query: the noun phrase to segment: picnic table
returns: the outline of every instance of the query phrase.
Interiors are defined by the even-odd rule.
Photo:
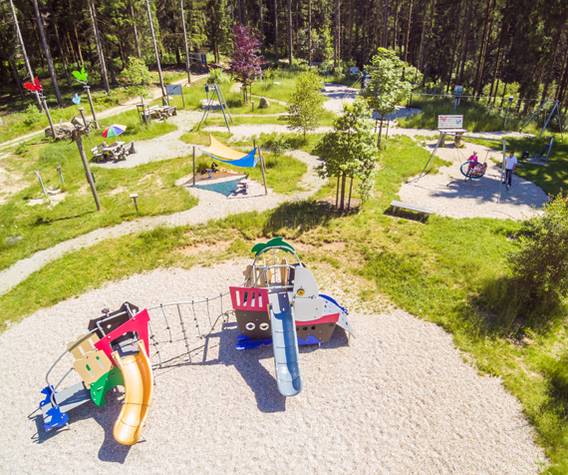
[[[174,106],[165,105],[161,106],[155,106],[149,107],[144,104],[138,104],[137,107],[140,116],[145,124],[146,123],[153,119],[164,120],[172,116],[177,115],[177,108]]]
[[[92,161],[99,162],[111,161],[115,162],[126,159],[126,156],[135,152],[133,141],[127,144],[120,141],[115,142],[115,143],[108,145],[104,142],[93,148],[91,150],[93,154]]]

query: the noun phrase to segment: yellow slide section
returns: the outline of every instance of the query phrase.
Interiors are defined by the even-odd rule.
[[[113,434],[116,441],[123,445],[133,445],[140,440],[142,428],[146,419],[152,397],[153,379],[150,362],[143,342],[138,340],[139,352],[135,355],[131,355],[121,358],[117,352],[113,352],[112,356],[117,366],[122,373],[124,381],[125,397],[121,411],[114,425]]]

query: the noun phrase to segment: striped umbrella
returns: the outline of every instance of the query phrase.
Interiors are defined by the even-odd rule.
[[[125,125],[115,124],[114,124],[107,127],[103,130],[102,135],[103,137],[108,138],[116,137],[120,135],[125,131],[127,127]]]

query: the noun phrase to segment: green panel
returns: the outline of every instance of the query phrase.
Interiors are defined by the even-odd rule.
[[[124,383],[122,374],[117,367],[113,367],[110,371],[101,376],[97,381],[91,384],[90,389],[91,398],[95,405],[99,407],[103,406],[105,403],[105,397],[108,391],[115,387]]]
[[[283,237],[276,237],[265,243],[259,243],[255,244],[251,250],[257,256],[262,253],[267,251],[270,249],[281,249],[287,252],[295,254],[295,250],[292,245],[284,241]]]

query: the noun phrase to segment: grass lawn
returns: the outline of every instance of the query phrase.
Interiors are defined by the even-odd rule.
[[[537,165],[522,161],[516,170],[517,174],[533,182],[542,188],[547,194],[556,194],[562,190],[568,190],[568,138],[560,134],[556,133],[554,136],[555,141],[549,161],[546,165]],[[533,138],[507,138],[508,149],[513,151],[519,159],[524,151],[528,151],[532,155],[540,155],[547,145],[550,138],[550,134],[541,139]],[[502,150],[502,146],[501,142],[478,139],[466,139],[469,141],[487,146],[496,150]]]
[[[288,156],[283,153],[286,148],[275,151],[271,151],[265,148],[263,154],[266,166],[266,176],[267,186],[278,193],[289,194],[301,190],[299,182],[301,178],[307,171],[307,166],[301,161]],[[209,137],[209,133],[201,131],[192,131],[183,135],[181,139],[191,144],[208,146],[210,142]],[[221,167],[241,173],[246,173],[255,181],[262,183],[262,178],[260,166],[253,168],[240,168],[232,166],[226,163],[220,163]],[[211,158],[206,156],[202,156],[197,160],[196,167],[198,170],[208,168],[211,162]],[[234,148],[239,148],[243,150],[243,155],[252,148],[252,144],[243,142],[231,142],[230,146]],[[223,142],[229,143],[230,139],[229,133],[213,133],[214,136]],[[262,148],[268,136],[264,136],[259,142]]]
[[[269,212],[240,214],[203,226],[192,228],[163,229],[108,241],[70,254],[39,271],[0,299],[1,315],[0,325],[5,325],[8,319],[17,320],[39,308],[82,293],[107,281],[161,266],[189,267],[203,260],[207,262],[247,255],[251,244],[257,240],[276,235],[287,237],[306,251],[302,255],[308,263],[324,262],[351,276],[364,279],[396,305],[424,319],[440,325],[453,334],[456,346],[466,352],[482,371],[501,377],[504,384],[522,403],[525,413],[536,429],[539,441],[545,448],[553,464],[552,473],[568,472],[568,425],[549,384],[548,372],[559,354],[568,348],[567,319],[559,320],[549,326],[528,332],[524,341],[518,342],[489,329],[485,323],[487,317],[474,303],[486,297],[486,288],[507,275],[506,253],[515,248],[517,242],[509,237],[520,229],[520,223],[490,219],[455,219],[433,216],[424,224],[387,216],[383,213],[404,180],[420,171],[428,154],[409,139],[402,137],[389,139],[375,183],[375,196],[356,214],[340,216],[327,214],[318,202],[289,203]],[[192,255],[181,250],[198,244],[213,244],[221,240],[230,242],[227,250],[216,254]],[[369,290],[354,289],[364,302],[369,296]],[[333,196],[335,187],[331,184],[320,194]]]
[[[12,112],[2,116],[2,123],[0,126],[0,143],[34,131],[42,130],[48,126],[47,118],[44,113],[32,108],[31,113],[29,110],[18,112]],[[147,88],[133,87],[116,87],[108,94],[101,90],[96,90],[92,92],[94,102],[96,111],[101,111],[120,104],[132,97],[147,93]],[[85,109],[85,114],[90,117],[89,105],[85,94],[81,94],[83,89],[78,86],[74,89],[64,90],[63,99],[67,106],[59,108],[54,105],[50,105],[50,111],[54,124],[71,120],[74,116],[79,116],[78,106],[71,103],[71,97],[77,91],[82,97],[82,102],[81,106]],[[30,100],[30,105],[34,102]]]
[[[25,100],[0,101],[0,143],[37,130],[42,130],[48,126],[47,118],[44,113],[38,111],[32,96],[26,96]],[[98,86],[93,86],[91,90],[95,110],[99,112],[124,103],[128,100],[142,95],[147,97],[151,88],[159,85],[157,72],[151,72],[152,82],[151,86],[113,86],[108,94]],[[85,114],[90,115],[89,106],[86,95],[80,85],[76,83],[70,86],[61,81],[60,87],[65,106],[60,108],[56,105],[54,93],[50,89],[50,81],[46,78],[41,81],[47,89],[48,104],[54,124],[64,121],[70,121],[74,116],[79,116],[78,107],[72,103],[71,98],[75,93],[79,93],[82,99],[81,105],[85,110]],[[164,71],[164,82],[169,83],[186,77],[186,73],[182,71]],[[184,88],[186,97],[194,96],[200,84],[196,83]],[[175,97],[174,102],[179,100],[181,108],[181,99]],[[33,106],[30,111],[26,110],[29,105]]]
[[[233,81],[229,80],[220,84],[221,90],[229,108],[230,114],[276,114],[285,112],[287,108],[283,105],[275,102],[271,102],[269,107],[264,109],[258,108],[259,98],[254,98],[253,102],[244,103],[240,90],[236,89]],[[204,79],[192,83],[192,88],[183,88],[186,109],[194,110],[201,109],[201,102],[207,98],[205,88],[206,80]],[[181,109],[183,106],[181,96],[174,96],[170,103]],[[213,99],[217,100],[215,94]],[[156,103],[161,102],[158,99]]]
[[[504,129],[504,114],[499,113],[497,109],[492,109],[477,101],[467,101],[463,99],[460,105],[455,112],[453,108],[453,100],[449,98],[424,98],[415,96],[410,106],[421,109],[421,113],[410,117],[398,119],[400,127],[417,128],[437,129],[437,116],[441,114],[458,114],[464,116],[464,126],[467,130],[475,132],[486,131],[498,131]],[[509,116],[506,126],[507,130],[518,130],[521,121],[513,117]],[[534,132],[534,126],[530,124],[522,130],[528,132]]]
[[[75,143],[59,142],[49,144],[21,145],[17,154],[5,160],[8,167],[18,170],[28,184],[26,188],[10,197],[8,202],[0,206],[0,268],[5,268],[16,261],[37,251],[100,227],[107,226],[137,217],[129,193],[139,192],[140,215],[153,215],[169,213],[189,208],[196,204],[196,200],[185,190],[174,185],[175,180],[191,171],[191,157],[147,164],[130,169],[110,169],[92,168],[103,208],[101,212],[96,212],[91,194],[85,179],[83,169]],[[123,137],[125,141],[147,139],[175,130],[175,125],[161,122],[153,122],[148,126],[139,125],[135,110],[120,115],[116,118],[129,126]],[[41,190],[33,171],[39,169],[47,186],[54,188],[59,186],[56,167],[61,164],[65,181],[64,190],[66,194],[64,201],[51,207],[46,204],[28,205],[29,198],[41,198]],[[98,134],[86,138],[84,142],[88,157],[91,147],[103,140]],[[10,245],[9,236],[21,236],[22,240]]]

